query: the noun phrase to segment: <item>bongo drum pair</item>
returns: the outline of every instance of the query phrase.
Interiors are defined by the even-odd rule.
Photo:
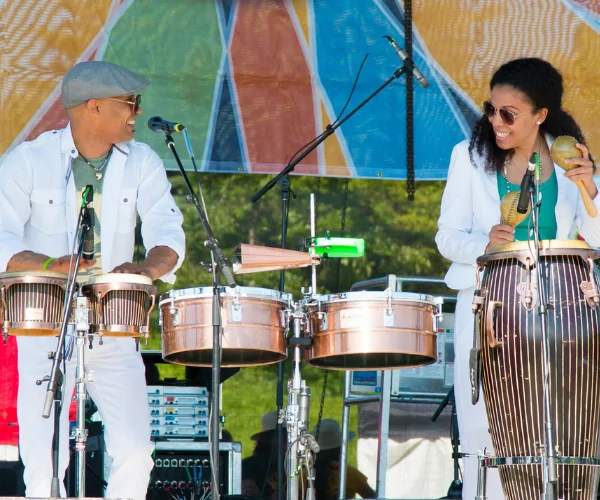
[[[56,336],[60,330],[63,319],[64,305],[68,275],[48,272],[9,272],[0,274],[0,317],[4,336],[10,335],[21,336]],[[154,306],[156,289],[149,278],[139,275],[110,273],[91,277],[88,283],[80,286],[81,292],[89,301],[91,333],[109,337],[148,337],[150,332],[150,313]]]

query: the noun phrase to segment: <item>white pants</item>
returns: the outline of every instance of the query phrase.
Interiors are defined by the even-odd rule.
[[[122,339],[105,339],[104,345],[99,345],[95,338],[93,349],[85,348],[85,365],[88,370],[93,370],[93,382],[86,384],[87,390],[97,406],[104,427],[107,452],[112,461],[105,497],[144,500],[153,464],[151,455],[154,447],[150,439],[150,418],[143,362],[132,338]],[[19,390],[17,401],[17,411],[20,428],[19,442],[21,455],[24,466],[24,479],[27,497],[49,497],[53,470],[51,462],[54,412],[45,420],[42,415],[47,388],[47,381],[38,387],[35,382],[50,373],[52,361],[48,359],[47,353],[56,349],[57,339],[53,337],[18,337]],[[63,406],[61,414],[59,476],[62,481],[69,459],[69,433],[68,410],[75,383],[76,352],[74,347],[72,359],[68,361],[63,388]],[[64,486],[61,481],[61,494],[65,496]]]
[[[489,428],[488,419],[482,392],[480,392],[480,399],[476,405],[472,405],[471,398],[471,389],[469,371],[469,358],[470,350],[473,346],[474,316],[471,308],[475,289],[471,288],[459,292],[455,315],[455,352],[454,379],[455,399],[459,428],[461,452],[475,454],[485,447],[490,453],[494,454]],[[476,457],[465,457],[463,461],[463,500],[474,500],[477,493],[478,462]],[[497,469],[487,468],[487,476],[486,499],[491,500],[503,500],[504,497]]]

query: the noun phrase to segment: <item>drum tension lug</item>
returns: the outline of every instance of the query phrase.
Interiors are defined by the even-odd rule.
[[[288,346],[310,347],[312,343],[312,339],[310,338],[298,337],[288,337]]]
[[[588,306],[593,309],[600,305],[600,296],[597,289],[595,282],[595,265],[593,259],[589,258],[587,260],[589,268],[590,281],[583,281],[580,285],[580,287],[585,296]]]
[[[585,296],[586,301],[589,307],[593,309],[597,307],[600,303],[600,295],[598,294],[598,290],[592,282],[585,281],[580,284],[580,287]]]
[[[485,292],[479,289],[475,291],[472,304],[472,310],[473,314],[477,314],[482,308],[484,303],[485,297]]]

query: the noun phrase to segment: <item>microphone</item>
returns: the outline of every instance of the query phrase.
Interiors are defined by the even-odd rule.
[[[384,36],[392,46],[400,58],[403,62],[405,66],[412,74],[417,81],[423,88],[427,88],[429,86],[429,82],[426,78],[418,68],[405,50],[398,46],[394,39],[388,36]]]
[[[87,214],[86,217],[86,223],[88,227],[83,243],[82,257],[86,260],[92,260],[94,257],[94,221],[95,217],[94,208],[90,207],[86,209]]]
[[[304,428],[308,428],[309,422],[310,395],[311,396],[310,388],[303,385],[300,389],[298,398],[299,410],[298,414],[300,423],[301,421],[304,425]]]
[[[87,205],[93,201],[93,185],[87,185],[83,195],[83,202],[85,213],[83,221],[88,227],[83,243],[82,257],[86,260],[92,260],[94,257],[94,221],[95,217],[94,208]]]
[[[521,214],[527,213],[529,206],[529,189],[532,184],[534,177],[536,166],[536,153],[533,153],[529,161],[527,170],[523,177],[520,187],[520,193],[517,206],[517,212]]]
[[[163,132],[169,134],[175,132],[182,132],[185,128],[182,124],[165,120],[158,116],[153,116],[148,121],[148,127],[153,131],[157,133]]]
[[[306,443],[314,454],[318,454],[320,451],[320,446],[315,438],[310,434],[303,434],[306,439]]]

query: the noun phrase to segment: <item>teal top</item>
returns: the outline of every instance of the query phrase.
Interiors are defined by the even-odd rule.
[[[91,267],[87,269],[79,271],[77,277],[78,282],[85,284],[92,275],[101,274],[102,270],[101,239],[100,240],[101,224],[102,186],[103,182],[103,178],[106,171],[112,150],[107,154],[97,158],[88,158],[89,162],[94,166],[92,167],[80,155],[73,160],[72,165],[78,203],[81,202],[83,193],[87,185],[93,185],[93,199],[91,206],[94,210],[94,254],[95,264]]]
[[[548,180],[541,184],[541,199],[539,221],[540,240],[548,240],[556,238],[557,230],[557,225],[555,211],[558,195],[558,184],[555,169]],[[509,183],[502,173],[498,171],[497,176],[498,191],[501,200],[508,191],[520,191],[520,186],[515,184]],[[529,214],[520,224],[515,227],[515,241],[527,241],[531,214]]]

